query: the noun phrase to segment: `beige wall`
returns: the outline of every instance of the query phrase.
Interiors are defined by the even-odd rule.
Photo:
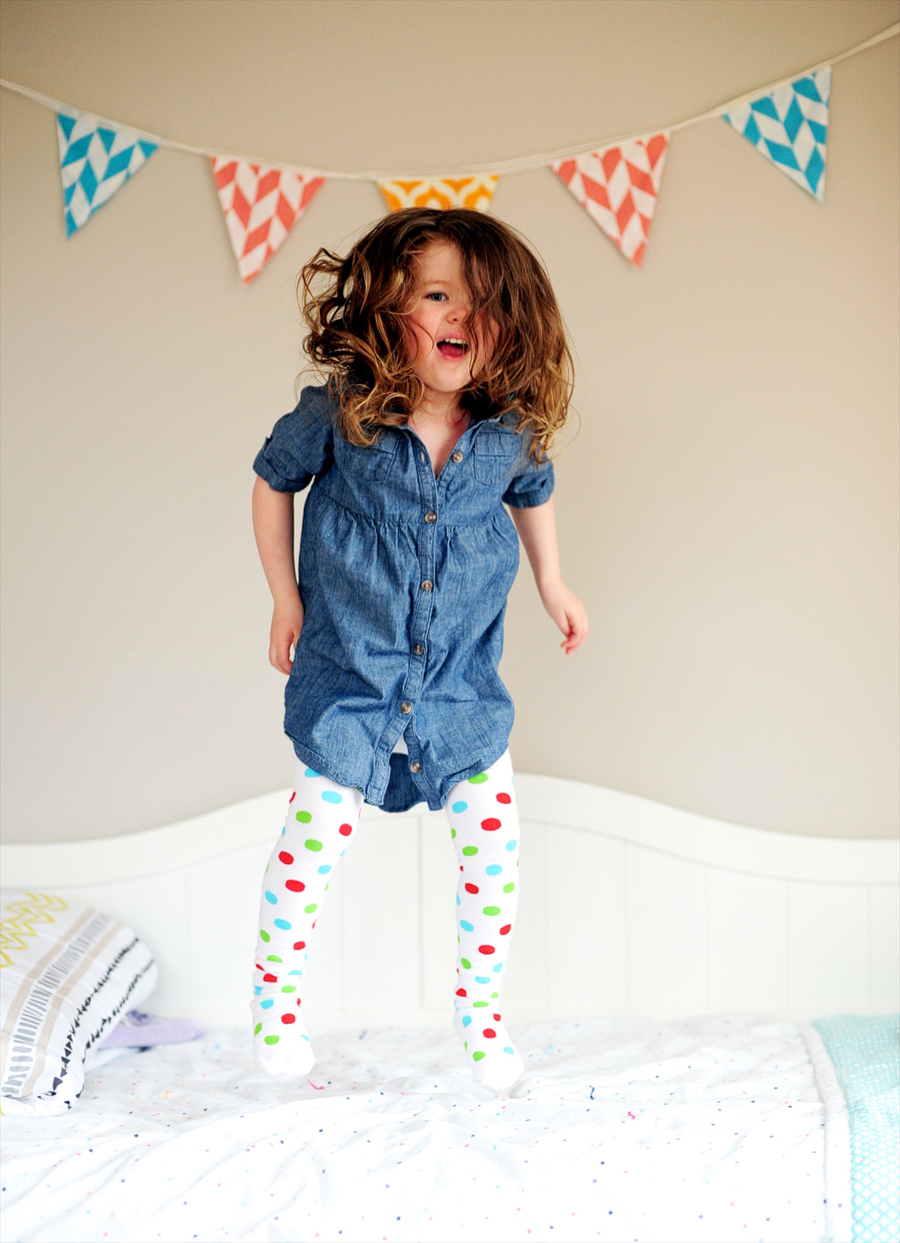
[[[593,632],[583,649],[566,659],[524,564],[511,598],[502,671],[518,706],[511,746],[517,768],[604,784],[741,824],[819,835],[890,836],[897,826],[898,50],[895,39],[835,67],[825,206],[791,184],[720,119],[674,133],[643,272],[632,269],[547,169],[503,178],[494,211],[529,236],[547,261],[577,350],[579,415],[557,459],[557,503],[564,575],[589,608]],[[266,664],[269,600],[249,527],[250,460],[275,419],[293,405],[300,336],[292,279],[319,244],[340,248],[384,211],[374,185],[330,181],[254,287],[241,287],[205,160],[164,149],[74,239],[64,239],[52,112],[2,93],[4,588],[4,830],[8,842],[112,835],[165,823],[289,783],[290,747],[281,732],[282,679]],[[78,106],[210,148],[340,169],[438,167],[526,154],[667,125],[839,52],[898,19],[896,2],[581,2],[365,3],[9,0],[3,4],[2,74]]]

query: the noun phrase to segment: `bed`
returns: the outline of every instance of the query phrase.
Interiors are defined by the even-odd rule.
[[[900,933],[897,842],[807,838],[726,824],[584,783],[521,773],[515,780],[522,823],[522,898],[504,994],[506,1016],[527,1064],[524,1077],[507,1097],[475,1087],[462,1065],[449,1024],[454,958],[454,859],[443,815],[418,808],[398,817],[365,807],[359,837],[333,884],[310,965],[305,1006],[319,1061],[307,1081],[289,1089],[263,1079],[252,1067],[246,991],[262,871],[281,822],[288,791],[275,792],[175,825],[110,840],[3,848],[4,884],[79,900],[125,920],[153,950],[161,976],[147,1008],[201,1019],[209,1029],[201,1040],[133,1053],[90,1070],[79,1102],[62,1118],[4,1118],[4,1240],[638,1240],[891,1240],[896,1204],[870,1173],[891,1159]]]

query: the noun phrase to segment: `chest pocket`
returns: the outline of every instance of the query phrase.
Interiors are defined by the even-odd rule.
[[[347,472],[354,478],[366,480],[381,480],[389,474],[396,458],[398,438],[382,430],[377,441],[368,447],[363,447],[352,444],[348,441],[343,442]]]
[[[472,447],[472,454],[475,478],[481,483],[493,486],[503,483],[511,476],[520,444],[520,438],[508,432],[489,432],[485,430],[475,437]]]

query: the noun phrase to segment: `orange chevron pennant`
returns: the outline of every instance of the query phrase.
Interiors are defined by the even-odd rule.
[[[551,164],[553,169],[591,217],[636,267],[640,268],[644,257],[646,242],[658,197],[669,140],[669,131],[664,131]]]
[[[311,200],[324,183],[325,179],[274,167],[252,164],[233,158],[212,156],[211,163],[220,202],[242,281],[247,285],[255,278],[282,243]]]
[[[379,187],[391,211],[395,211],[414,206],[444,209],[460,207],[484,211],[488,209],[500,175],[473,175],[459,178],[448,178],[392,179],[378,182]]]

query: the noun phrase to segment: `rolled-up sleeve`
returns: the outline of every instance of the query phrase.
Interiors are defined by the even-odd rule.
[[[273,490],[283,492],[299,492],[306,488],[314,477],[326,473],[333,462],[334,432],[334,418],[332,404],[323,387],[312,386],[304,389],[295,409],[278,420],[253,462],[253,471],[266,481]]]
[[[530,455],[528,442],[526,439],[518,459],[516,472],[510,482],[502,498],[503,502],[513,507],[523,508],[541,505],[549,499],[553,492],[555,484],[553,462],[548,457],[543,464],[537,464]],[[523,436],[527,437],[530,433],[524,432]]]

